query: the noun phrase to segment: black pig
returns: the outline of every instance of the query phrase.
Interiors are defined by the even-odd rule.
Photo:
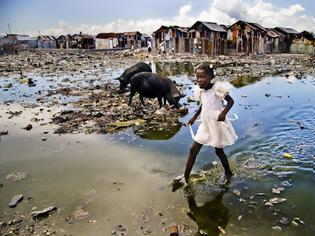
[[[147,64],[142,62],[140,62],[126,69],[120,77],[116,78],[120,83],[120,90],[123,91],[127,86],[130,82],[131,77],[136,74],[140,72],[152,72],[151,66]]]
[[[136,92],[138,92],[140,100],[144,106],[144,97],[151,98],[158,98],[160,108],[162,108],[162,97],[164,100],[164,106],[167,100],[169,104],[175,108],[179,108],[179,100],[182,96],[179,91],[176,87],[172,80],[166,77],[162,77],[156,74],[149,72],[140,72],[135,75],[131,78],[130,85],[131,86],[130,91],[129,105],[131,105],[132,99]]]

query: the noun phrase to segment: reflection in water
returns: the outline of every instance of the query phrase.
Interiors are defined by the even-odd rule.
[[[156,73],[160,74],[164,76],[180,75],[182,74],[193,75],[194,73],[194,64],[191,63],[193,62],[157,62],[156,64],[155,62]]]
[[[234,79],[230,82],[232,83],[234,87],[238,88],[243,87],[247,85],[253,84],[260,80],[262,78],[259,78],[254,76],[244,75],[239,77],[236,79]]]
[[[198,232],[204,235],[215,236],[219,235],[221,232],[218,227],[226,228],[230,217],[228,208],[223,204],[223,197],[225,193],[226,193],[228,189],[223,189],[218,195],[214,197],[214,199],[207,202],[204,205],[200,206],[197,205],[194,194],[188,194],[187,198],[190,210],[188,216],[197,223],[198,227]]]
[[[159,131],[160,130],[154,130],[152,129],[147,131],[140,134],[139,135],[141,138],[151,140],[167,140],[171,138],[180,130],[181,126],[179,125],[172,127],[171,129]]]

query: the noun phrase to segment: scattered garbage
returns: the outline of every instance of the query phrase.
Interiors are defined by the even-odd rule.
[[[293,157],[294,156],[288,153],[283,153],[283,157],[287,159],[292,159]]]
[[[35,211],[31,212],[31,217],[32,215],[33,219],[37,219],[43,217],[47,217],[50,213],[51,212],[57,210],[57,207],[55,206],[50,206],[44,209],[39,211]]]
[[[26,172],[12,172],[14,173],[9,173],[11,174],[6,175],[5,179],[7,180],[11,180],[15,182],[18,181],[20,181],[26,178],[27,174]]]
[[[7,131],[0,131],[0,136],[8,135],[10,133]]]
[[[287,201],[287,199],[283,198],[270,198],[272,199],[268,199],[270,200],[264,204],[267,206],[274,206],[272,205],[277,204],[282,203]]]
[[[18,194],[18,195],[13,196],[10,202],[9,203],[9,207],[12,208],[16,207],[18,203],[22,201],[23,200],[23,196],[22,194]]]
[[[279,226],[275,226],[271,228],[278,231],[281,231],[283,229]]]
[[[285,180],[286,181],[282,181],[281,184],[280,182],[281,186],[289,188],[290,187],[292,187],[292,185],[289,181]]]
[[[237,196],[240,196],[241,194],[242,193],[238,190],[233,190],[233,194]]]
[[[279,187],[277,188],[272,188],[272,193],[276,194],[280,194],[284,191],[284,187]]]
[[[178,236],[179,235],[178,232],[179,234],[178,230],[178,226],[175,224],[171,224],[169,227],[169,232],[170,234],[168,235],[173,236]]]
[[[32,129],[34,127],[30,124],[27,125],[27,126],[22,129],[24,129],[28,131]]]
[[[226,231],[220,226],[218,226],[218,228],[222,234],[226,234]]]
[[[291,223],[296,226],[304,225],[305,224],[304,221],[302,221],[299,217],[295,217],[293,218]]]
[[[133,120],[123,121],[118,121],[111,123],[111,127],[112,126],[119,128],[124,128],[129,127],[133,125],[139,125],[145,122],[145,120],[141,119],[137,119]]]

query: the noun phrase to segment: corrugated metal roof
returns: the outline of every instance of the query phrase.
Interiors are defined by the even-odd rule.
[[[72,37],[69,33],[68,35],[62,35],[57,38],[57,40],[62,39],[60,38],[70,39]]]
[[[246,25],[254,30],[257,30],[257,26],[255,26],[252,24],[251,24],[248,22],[241,20],[239,20],[233,24],[228,27],[231,28],[235,25],[241,24],[242,23]]]
[[[86,39],[95,38],[91,35],[87,34],[81,34],[79,35]]]
[[[256,28],[261,30],[262,31],[267,31],[266,28],[262,27],[260,24],[256,23],[251,23],[247,22],[247,23],[252,25],[256,27]]]
[[[115,38],[119,37],[119,34],[111,32],[112,33],[100,33],[95,37],[97,38],[101,38],[105,39],[110,38]]]
[[[16,38],[16,39],[20,41],[24,41],[37,40],[33,38],[28,36],[22,35],[21,36],[17,35]]]
[[[55,37],[50,35],[40,35],[40,37],[39,35],[37,39],[42,40],[55,40]]]
[[[310,32],[306,31],[301,31],[303,32],[299,33],[299,36],[302,37],[307,38],[305,39],[313,40],[314,39],[314,35]]]
[[[297,34],[299,33],[295,30],[291,28],[277,27],[274,29],[278,29],[288,34]]]
[[[208,30],[219,32],[226,32],[226,30],[222,27],[216,23],[212,22],[208,22],[202,21],[200,22],[208,28],[210,29]]]
[[[281,35],[277,33],[271,29],[268,29],[267,31],[267,35],[270,37],[276,38],[280,36]]]
[[[162,25],[160,26],[162,27],[160,27],[155,31],[152,33],[157,33],[158,32],[163,31],[169,28],[169,27]]]
[[[220,25],[223,29],[228,30],[229,26],[228,25],[220,24]]]
[[[141,34],[139,31],[134,31],[136,32],[124,32],[124,35],[129,35],[130,36],[138,34],[142,35]]]
[[[170,26],[167,28],[174,29],[175,29],[182,32],[187,33],[188,27],[184,27],[175,25],[171,26]]]
[[[187,33],[188,29],[188,27],[180,27],[176,28],[176,29],[184,33]]]

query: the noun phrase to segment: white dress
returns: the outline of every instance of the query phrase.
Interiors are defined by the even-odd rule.
[[[197,86],[198,87],[194,94],[194,99],[201,101],[202,106],[201,115],[201,123],[198,128],[196,135],[192,135],[194,140],[195,141],[201,144],[219,148],[229,145],[234,144],[237,139],[238,138],[230,121],[226,118],[224,122],[220,121],[217,121],[219,115],[224,108],[224,99],[225,97],[233,86],[228,82],[216,82],[211,89],[205,90],[201,89]]]

